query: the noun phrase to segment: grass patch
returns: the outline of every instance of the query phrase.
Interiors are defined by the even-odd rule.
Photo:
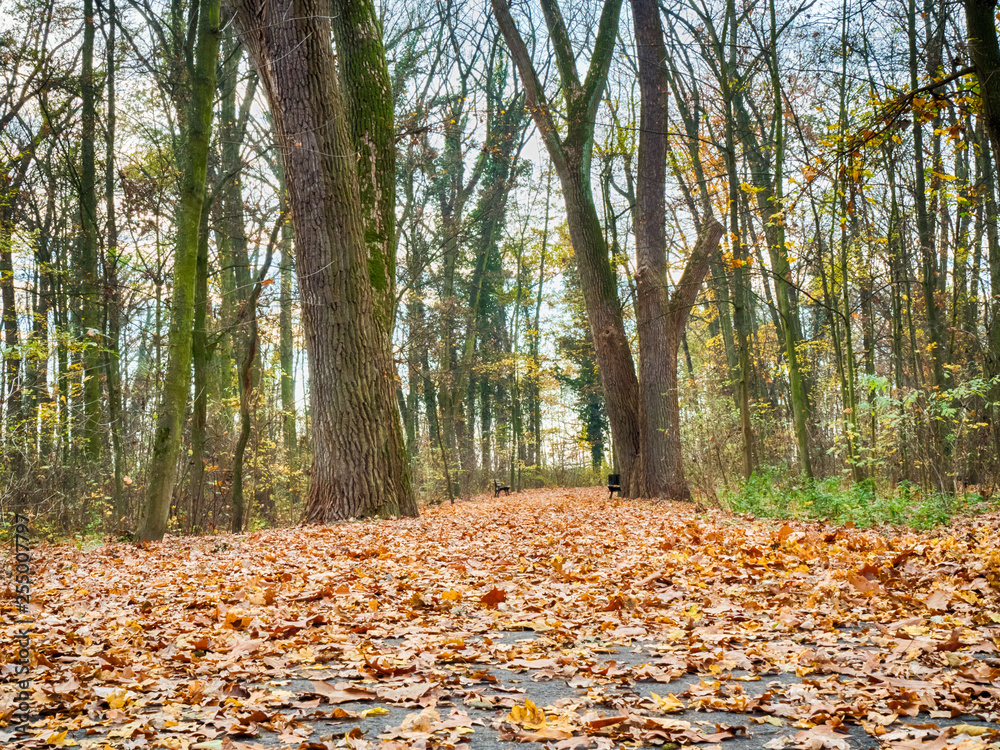
[[[809,482],[772,468],[765,468],[756,472],[732,491],[726,492],[723,498],[733,512],[768,518],[793,518],[819,520],[841,525],[849,523],[864,528],[881,525],[893,525],[924,529],[948,524],[955,515],[974,515],[992,511],[995,505],[976,493],[966,493],[956,496],[926,491],[910,482],[902,482],[890,491],[879,490],[871,480],[845,485],[835,477]]]

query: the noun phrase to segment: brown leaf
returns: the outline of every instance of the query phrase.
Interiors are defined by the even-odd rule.
[[[953,595],[952,592],[942,588],[937,588],[924,601],[925,605],[930,609],[936,611],[943,611],[947,609]]]
[[[378,697],[389,702],[411,702],[415,701],[427,693],[435,684],[428,682],[421,682],[397,688],[378,688]]]
[[[610,716],[592,720],[586,722],[585,726],[591,730],[596,730],[628,721],[629,717],[626,713],[621,715]]]
[[[871,595],[880,594],[884,593],[884,590],[880,584],[858,573],[850,573],[847,578],[848,581],[859,593]]]
[[[506,591],[494,587],[486,594],[481,597],[479,601],[488,607],[495,607],[500,603],[506,601],[507,597]]]
[[[937,643],[936,648],[937,652],[954,652],[961,648],[962,644],[960,638],[962,632],[962,628],[954,628],[947,640]]]
[[[356,688],[346,683],[339,683],[332,685],[324,681],[310,681],[312,692],[306,694],[313,694],[322,697],[326,703],[335,704],[357,701],[367,701],[376,699],[378,695],[374,692],[366,689]]]

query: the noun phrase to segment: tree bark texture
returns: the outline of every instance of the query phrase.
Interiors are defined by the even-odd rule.
[[[394,109],[391,83],[383,45],[381,23],[372,0],[332,0],[332,27],[338,55],[338,66],[351,141],[354,147],[368,258],[369,276],[375,297],[376,320],[391,335],[396,310],[395,281],[396,251],[395,210],[396,159]]]
[[[313,460],[304,522],[325,523],[361,516],[417,515],[405,456],[399,414],[395,399],[395,376],[388,337],[376,320],[376,302],[369,275],[368,256],[355,159],[339,87],[327,7],[316,0],[241,0],[233,3],[237,25],[267,93],[283,158],[296,243],[297,267],[310,378]]]
[[[637,327],[640,350],[640,386],[645,418],[642,450],[645,454],[646,488],[649,495],[689,501],[691,497],[684,475],[680,433],[677,367],[680,342],[689,313],[706,274],[710,253],[715,251],[723,230],[713,218],[706,221],[704,233],[688,262],[673,299],[668,295],[666,270],[665,197],[668,142],[666,124],[669,92],[664,39],[659,7],[655,0],[631,0],[638,55],[641,106],[636,189],[635,228],[637,259],[636,289]]]

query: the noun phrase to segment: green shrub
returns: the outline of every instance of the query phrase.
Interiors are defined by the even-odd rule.
[[[974,492],[953,496],[937,492],[927,492],[910,482],[902,482],[892,488],[879,489],[873,479],[846,484],[834,477],[810,482],[794,477],[777,467],[764,467],[753,474],[749,479],[741,481],[735,490],[724,493],[723,499],[732,512],[764,518],[795,518],[819,520],[841,525],[850,524],[864,528],[882,525],[894,525],[925,529],[946,524],[956,515],[980,514],[992,510],[993,504]]]

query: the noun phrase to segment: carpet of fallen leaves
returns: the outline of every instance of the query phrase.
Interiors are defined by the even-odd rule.
[[[65,546],[38,549],[33,584],[32,698],[37,717],[27,735],[12,732],[13,589],[3,578],[0,743],[10,747],[170,748],[192,750],[266,745],[306,749],[394,750],[460,747],[488,729],[503,742],[534,741],[559,750],[654,744],[722,744],[766,722],[791,729],[764,747],[848,748],[846,726],[863,726],[873,748],[997,748],[997,731],[980,723],[955,725],[954,717],[996,723],[1000,708],[1000,538],[996,517],[960,521],[949,529],[927,534],[836,528],[819,524],[759,522],[681,505],[605,500],[597,489],[540,491],[425,510],[421,518],[263,531],[236,536],[172,539],[145,547],[110,545],[83,552]],[[567,683],[578,696],[543,707],[497,681],[494,670]],[[385,705],[410,709],[400,723],[370,737],[358,729],[358,719],[385,711]],[[692,711],[732,712],[732,723],[704,727]],[[531,640],[504,639],[509,631],[535,631]],[[655,687],[646,694],[620,688],[645,682]],[[616,648],[645,658],[606,659]],[[689,687],[671,691],[686,676]]]

